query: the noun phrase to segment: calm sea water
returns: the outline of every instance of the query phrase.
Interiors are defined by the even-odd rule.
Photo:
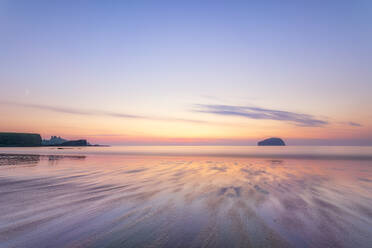
[[[201,247],[372,247],[372,147],[231,147],[129,147],[41,148],[0,148],[0,247]]]

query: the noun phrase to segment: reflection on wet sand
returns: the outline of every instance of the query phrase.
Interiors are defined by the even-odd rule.
[[[372,161],[356,160],[327,160],[244,158],[202,157],[118,156],[97,155],[81,156],[39,156],[30,158],[29,164],[38,164],[33,167],[13,167],[14,163],[23,164],[27,159],[22,155],[17,158],[22,162],[16,162],[16,154],[4,159],[0,157],[0,243],[5,247],[212,247],[369,247],[372,242]],[[50,161],[58,161],[58,167],[50,166]]]
[[[86,156],[82,155],[43,155],[23,154],[0,154],[0,165],[8,165],[29,164],[38,164],[40,161],[40,159],[46,159],[50,161],[57,161],[63,159],[78,160],[85,159]]]
[[[3,165],[31,165],[36,165],[39,163],[40,159],[40,155],[31,155],[27,154],[23,155],[3,154],[0,154],[0,166]]]
[[[85,159],[86,156],[76,155],[43,155],[21,154],[0,154],[0,166],[5,165],[18,165],[35,166],[39,163],[41,159],[46,159],[50,162],[48,163],[54,165],[58,164],[58,161],[62,159],[78,160]]]

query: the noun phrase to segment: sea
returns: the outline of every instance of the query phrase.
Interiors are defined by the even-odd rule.
[[[250,146],[114,146],[110,147],[46,147],[24,148],[0,148],[0,248],[54,247],[222,247],[372,247],[372,147],[309,146],[262,147]]]

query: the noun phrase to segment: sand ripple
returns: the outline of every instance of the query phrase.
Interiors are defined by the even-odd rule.
[[[0,246],[5,248],[12,247],[369,247],[372,243],[372,165],[369,160],[324,160],[221,157],[144,156],[106,155],[69,156],[59,155],[0,155]]]

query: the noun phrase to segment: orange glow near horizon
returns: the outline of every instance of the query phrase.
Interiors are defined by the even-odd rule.
[[[93,143],[116,144],[158,144],[254,144],[265,137],[279,137],[297,144],[327,144],[327,140],[336,145],[358,144],[372,145],[371,84],[372,38],[369,34],[371,25],[368,0],[358,4],[348,0],[348,4],[322,3],[291,4],[251,3],[215,3],[149,4],[133,1],[108,4],[20,3],[16,1],[2,1],[0,16],[5,20],[2,32],[0,71],[0,132],[27,132],[40,133],[45,139],[54,134],[68,139],[85,138]]]
[[[371,133],[371,129],[367,127],[360,127],[356,128],[339,123],[331,124],[320,127],[300,127],[290,123],[271,120],[251,120],[237,117],[229,118],[215,118],[205,121],[190,121],[196,118],[192,115],[177,119],[164,120],[108,117],[92,115],[80,115],[32,109],[10,106],[7,110],[0,104],[0,110],[6,113],[8,121],[0,124],[1,131],[28,132],[40,133],[45,138],[55,135],[71,139],[86,138],[92,143],[115,144],[204,144],[254,144],[259,139],[275,136],[287,139],[309,140],[314,139],[359,139],[368,138]],[[27,124],[22,120],[27,119]]]

